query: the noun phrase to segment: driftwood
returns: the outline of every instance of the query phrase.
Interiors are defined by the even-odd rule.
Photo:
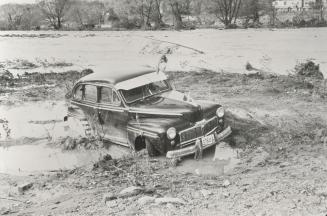
[[[178,46],[188,49],[192,50],[201,54],[205,54],[203,51],[187,46],[180,44],[176,43],[163,40],[153,38],[149,37],[142,37],[144,38],[156,41],[161,42],[172,44]]]
[[[24,203],[24,201],[14,199],[10,198],[8,198],[0,197],[0,199],[13,201],[20,202]]]

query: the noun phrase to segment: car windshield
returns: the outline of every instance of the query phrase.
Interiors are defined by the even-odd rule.
[[[122,94],[124,97],[127,103],[131,103],[140,100],[142,100],[150,96],[155,95],[160,93],[171,89],[171,88],[166,81],[157,81],[159,82],[155,82],[145,85],[135,88],[128,90],[121,90]]]

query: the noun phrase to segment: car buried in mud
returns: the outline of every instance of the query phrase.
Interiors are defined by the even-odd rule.
[[[74,117],[84,122],[86,135],[95,134],[103,140],[129,147],[136,151],[146,148],[150,156],[155,156],[160,154],[164,154],[169,158],[179,158],[191,154],[197,155],[202,154],[202,150],[215,145],[221,142],[231,134],[231,128],[225,125],[225,118],[223,106],[212,102],[192,100],[189,96],[175,90],[165,73],[146,69],[133,69],[131,70],[125,70],[109,72],[107,70],[97,71],[80,79],[74,86],[72,90],[72,97],[68,111],[68,117]]]

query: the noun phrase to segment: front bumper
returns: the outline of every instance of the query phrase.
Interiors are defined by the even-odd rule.
[[[166,155],[167,158],[177,158],[192,154],[193,154],[197,151],[197,147],[194,145],[191,146],[176,150],[168,151]],[[214,132],[215,140],[215,142],[209,145],[202,145],[202,143],[201,144],[202,146],[202,149],[204,149],[208,148],[217,144],[229,136],[232,132],[231,127],[229,126],[226,128],[221,132],[220,133]],[[198,138],[201,142],[201,137]]]

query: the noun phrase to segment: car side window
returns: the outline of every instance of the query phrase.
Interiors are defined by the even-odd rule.
[[[93,85],[85,85],[84,90],[84,100],[95,102],[97,102],[97,87]]]
[[[111,104],[117,106],[118,106],[122,103],[121,102],[116,92],[111,89],[112,88],[106,87],[102,87],[100,93],[100,103],[106,103]]]
[[[111,88],[103,87],[101,88],[100,99],[100,103],[111,103],[112,101],[112,90]]]
[[[78,100],[82,100],[83,99],[83,95],[84,87],[83,85],[79,85],[75,90],[74,95],[74,99]]]

